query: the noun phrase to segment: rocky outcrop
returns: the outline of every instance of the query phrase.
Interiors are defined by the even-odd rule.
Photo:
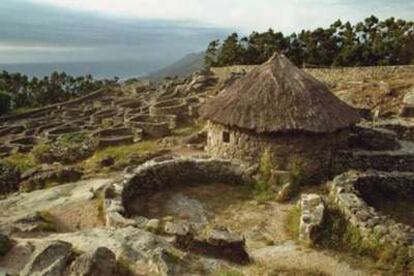
[[[12,193],[18,191],[19,187],[20,179],[20,172],[15,168],[11,166],[4,163],[0,163],[0,195],[4,195]]]
[[[69,270],[69,275],[78,276],[112,276],[116,275],[117,269],[116,255],[112,251],[105,247],[100,247],[89,253],[84,253],[75,259],[71,266]]]
[[[323,221],[325,208],[322,198],[316,194],[302,194],[301,199],[299,204],[301,211],[300,223],[299,228],[299,240],[303,242],[308,245],[312,245],[316,240],[318,236],[318,231],[319,231]]]
[[[70,167],[57,165],[46,165],[41,167],[30,170],[23,174],[21,178],[22,182],[21,187],[23,191],[29,192],[33,190],[45,188],[48,184],[52,183],[57,184],[61,184],[78,181],[83,176],[83,172],[78,169],[74,167]]]
[[[414,89],[413,89],[407,93],[406,94],[403,100],[403,105],[401,111],[401,117],[414,117]]]
[[[50,276],[63,275],[72,255],[72,245],[69,243],[61,241],[52,241],[45,244],[36,249],[32,256],[30,260],[26,265],[20,274],[22,276]]]
[[[2,256],[6,254],[10,248],[11,244],[11,242],[8,236],[1,233],[0,234],[0,256]]]

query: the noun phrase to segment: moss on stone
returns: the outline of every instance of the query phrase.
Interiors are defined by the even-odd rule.
[[[301,211],[299,207],[295,206],[289,210],[285,223],[285,230],[292,239],[298,239],[299,235],[299,229],[300,223]]]
[[[34,168],[38,165],[33,155],[31,154],[16,153],[11,155],[4,159],[5,163],[16,168],[22,173]]]

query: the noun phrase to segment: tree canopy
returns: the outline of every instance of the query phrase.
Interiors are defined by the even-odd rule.
[[[63,72],[59,73],[55,72],[48,76],[41,78],[33,77],[31,79],[25,75],[18,73],[10,73],[6,71],[2,71],[0,74],[0,91],[5,91],[10,98],[14,109],[23,108],[33,108],[65,101],[77,97],[82,96],[97,90],[107,85],[114,84],[116,83],[116,79],[112,80],[94,80],[92,76],[90,75],[74,77]],[[10,108],[6,111],[10,111],[11,105]]]
[[[353,25],[349,22],[336,21],[327,28],[318,28],[314,30],[306,30],[286,36],[281,32],[276,32],[272,29],[262,33],[254,32],[248,36],[240,38],[237,33],[233,33],[223,41],[215,40],[210,43],[206,51],[205,62],[206,66],[218,67],[241,64],[248,65],[261,64],[271,57],[275,51],[285,54],[293,63],[299,66],[366,66],[414,64],[414,22],[391,18],[381,21],[376,16],[370,16],[363,21]]]

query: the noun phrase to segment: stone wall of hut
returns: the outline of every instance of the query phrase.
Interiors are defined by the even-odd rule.
[[[256,133],[229,128],[209,122],[208,125],[208,134],[206,150],[212,156],[229,159],[235,159],[243,161],[252,165],[259,163],[266,151],[268,152],[275,170],[290,170],[299,169],[307,176],[316,179],[321,179],[331,175],[332,167],[333,155],[337,148],[347,145],[347,131],[342,131],[331,134],[315,134],[305,133],[270,135],[260,135]]]

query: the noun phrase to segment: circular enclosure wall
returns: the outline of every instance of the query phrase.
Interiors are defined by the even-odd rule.
[[[126,175],[121,183],[114,186],[112,192],[106,192],[106,198],[105,205],[107,224],[109,226],[124,226],[130,223],[135,223],[127,219],[131,214],[130,205],[140,198],[145,200],[147,196],[163,189],[182,184],[189,185],[193,185],[196,183],[208,183],[217,182],[226,183],[234,185],[247,184],[252,182],[250,175],[248,175],[246,168],[242,165],[230,162],[225,160],[213,159],[207,156],[196,156],[189,158],[167,156],[163,156],[152,160],[138,167],[131,173]]]
[[[161,116],[139,115],[128,119],[127,125],[131,127],[143,129],[143,135],[153,138],[159,138],[167,136],[170,134],[170,123],[166,121],[166,117]]]

